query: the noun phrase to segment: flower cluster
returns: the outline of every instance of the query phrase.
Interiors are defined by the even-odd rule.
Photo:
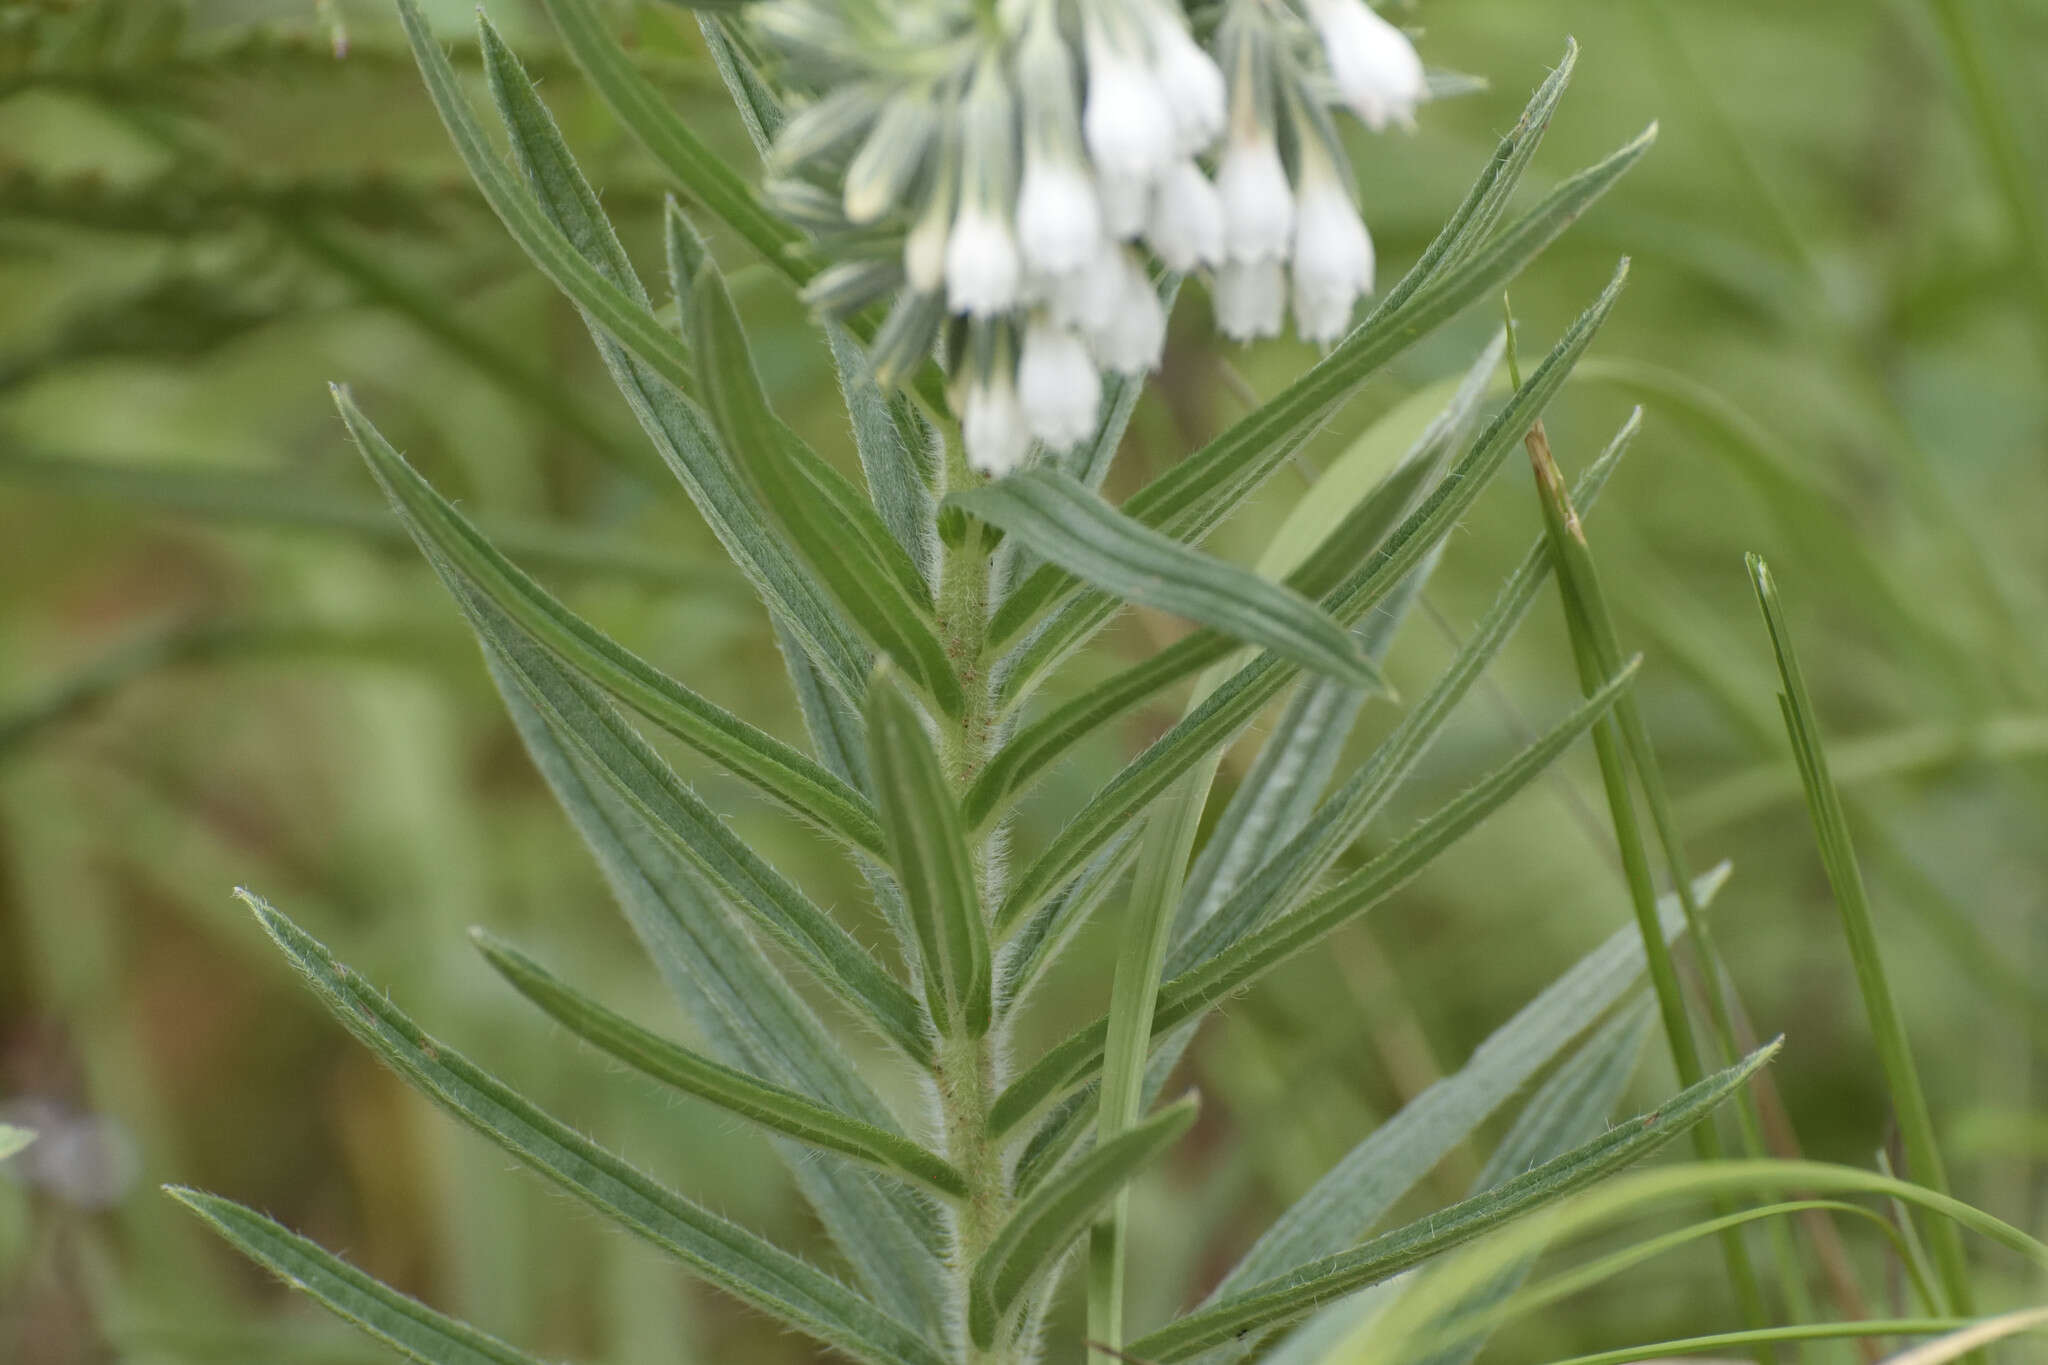
[[[882,5],[879,0],[770,0],[749,10],[758,29],[819,94],[779,132],[771,195],[836,257],[811,287],[814,303],[842,313],[894,298],[873,347],[878,372],[899,379],[938,349],[952,379],[971,464],[991,475],[1017,468],[1036,444],[1066,450],[1094,434],[1105,372],[1136,376],[1158,367],[1167,324],[1153,263],[1174,274],[1207,272],[1217,326],[1240,341],[1279,334],[1290,305],[1297,334],[1327,344],[1347,330],[1358,299],[1373,290],[1374,254],[1331,111],[1343,107],[1374,130],[1409,124],[1426,88],[1422,63],[1405,35],[1361,0],[1222,0],[1208,34],[1198,35],[1178,0],[941,0]]]

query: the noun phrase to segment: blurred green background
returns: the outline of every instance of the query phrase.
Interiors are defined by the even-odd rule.
[[[679,492],[651,468],[576,319],[469,193],[380,2],[0,0],[0,1115],[46,1128],[42,1157],[0,1178],[0,1359],[16,1362],[386,1360],[260,1276],[155,1191],[164,1180],[202,1185],[264,1209],[380,1275],[537,1352],[605,1363],[809,1360],[804,1346],[719,1300],[435,1116],[318,1012],[228,893],[259,889],[445,1036],[682,1188],[781,1240],[830,1256],[766,1148],[726,1120],[600,1064],[500,986],[460,932],[487,922],[646,1020],[677,1026],[585,856],[524,759],[455,613],[379,507],[322,387],[345,380],[391,438],[574,606],[716,699],[789,738],[801,730],[766,623]],[[1714,917],[1757,1034],[1788,1034],[1776,1081],[1809,1153],[1867,1165],[1891,1134],[1883,1088],[1785,749],[1741,552],[1762,550],[1779,572],[1848,789],[1892,964],[1962,1195],[2030,1229],[2048,1227],[2048,395],[2047,6],[2035,0],[1437,0],[1402,12],[1432,64],[1486,76],[1491,91],[1428,108],[1416,136],[1357,140],[1364,203],[1388,281],[1419,251],[1571,34],[1580,70],[1525,196],[1661,120],[1655,153],[1514,287],[1525,348],[1541,349],[1628,254],[1632,287],[1549,424],[1562,459],[1580,465],[1639,400],[1647,431],[1591,525],[1698,861],[1736,864]],[[1188,1300],[1332,1160],[1629,914],[1588,758],[1580,754],[1373,918],[1230,1007],[1186,1063],[1211,1101],[1197,1136],[1140,1193],[1134,1293],[1141,1322]],[[1193,293],[1111,482],[1126,493],[1238,414],[1224,365],[1271,393],[1314,357],[1292,343],[1225,350]],[[1662,1261],[1493,1348],[1504,1361],[1731,1325],[1707,1249]],[[633,249],[654,265],[663,182],[585,89],[532,5],[494,5]],[[1417,693],[1540,525],[1525,470],[1512,470],[1479,506],[1391,659],[1396,685]],[[1429,760],[1416,801],[1451,793],[1574,695],[1559,617],[1545,607]],[[848,453],[829,369],[796,301],[758,269],[737,281],[777,401],[828,451]],[[756,164],[682,9],[614,7],[644,66],[741,165]],[[867,914],[849,867],[704,765],[678,758],[699,789],[828,904]],[[1324,467],[1402,397],[1461,369],[1497,321],[1480,309],[1379,377],[1307,455]],[[1176,713],[1177,701],[1137,715],[1049,781],[1019,822],[1026,847]],[[1068,959],[1036,1035],[1100,1012],[1109,974],[1098,936]],[[1306,485],[1285,473],[1212,546],[1251,560]],[[1069,673],[1079,682],[1152,649],[1179,626],[1135,615]],[[469,44],[465,6],[433,6],[451,44]],[[1428,1193],[1459,1192],[1477,1157],[1460,1154]],[[1661,1057],[1646,1053],[1642,1095],[1669,1091]]]

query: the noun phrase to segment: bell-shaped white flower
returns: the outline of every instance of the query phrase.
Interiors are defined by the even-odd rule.
[[[1080,268],[1047,281],[1043,296],[1053,318],[1059,324],[1090,334],[1106,329],[1121,299],[1125,282],[1125,254],[1119,246],[1105,242],[1101,250]]]
[[[1186,272],[1200,265],[1219,265],[1224,260],[1224,221],[1222,201],[1218,191],[1192,160],[1180,160],[1166,171],[1155,190],[1145,234],[1147,242],[1166,265],[1177,272]]]
[[[946,243],[944,275],[950,310],[978,317],[992,316],[1009,310],[1019,298],[1020,264],[1016,242],[1007,219],[979,204],[969,204],[956,216]]]
[[[1152,69],[1172,116],[1177,151],[1186,157],[1208,149],[1222,133],[1226,112],[1226,82],[1216,62],[1188,32],[1179,6],[1155,1],[1141,6],[1153,50]]]
[[[1048,153],[1028,155],[1018,199],[1017,236],[1023,264],[1034,274],[1057,276],[1077,269],[1093,258],[1101,248],[1104,230],[1102,208],[1086,168],[1076,160]]]
[[[965,451],[970,468],[987,476],[1000,477],[1020,468],[1030,450],[1031,436],[1011,375],[1000,367],[985,378],[977,379],[968,387],[962,406],[962,428]]]
[[[1102,391],[1100,377],[1082,337],[1044,317],[1034,318],[1026,327],[1017,372],[1017,389],[1027,430],[1050,449],[1066,450],[1091,437],[1095,432]]]
[[[1239,126],[1228,141],[1219,166],[1217,185],[1223,212],[1226,255],[1230,261],[1247,263],[1283,259],[1289,250],[1294,218],[1293,195],[1280,158],[1277,142],[1271,129]]]
[[[1244,342],[1280,334],[1286,298],[1286,281],[1281,263],[1277,259],[1252,262],[1228,262],[1216,271],[1212,291],[1212,303],[1218,328],[1230,338]]]
[[[1305,339],[1325,344],[1335,340],[1347,329],[1356,299],[1373,288],[1375,264],[1371,239],[1348,191],[1323,151],[1305,148],[1297,206],[1292,265],[1293,301],[1297,332]]]
[[[1107,370],[1130,376],[1142,375],[1158,367],[1163,352],[1167,321],[1165,310],[1146,272],[1130,252],[1120,250],[1113,253],[1118,273],[1105,319],[1086,333],[1093,356]]]
[[[1371,130],[1382,131],[1390,122],[1412,128],[1415,109],[1428,93],[1422,61],[1407,36],[1362,0],[1309,0],[1308,10],[1320,36],[1328,64],[1342,99]]]
[[[1096,178],[1095,187],[1102,210],[1105,233],[1112,242],[1125,241],[1137,236],[1145,229],[1153,199],[1154,181],[1102,174]]]
[[[1091,19],[1087,26],[1087,87],[1083,115],[1083,131],[1087,149],[1100,177],[1108,181],[1148,185],[1170,161],[1176,149],[1174,113],[1142,52],[1104,32],[1103,22]]]

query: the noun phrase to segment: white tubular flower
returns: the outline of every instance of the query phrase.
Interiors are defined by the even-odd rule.
[[[1224,258],[1224,215],[1220,194],[1191,159],[1179,161],[1166,171],[1154,194],[1145,238],[1168,268],[1184,273],[1200,265],[1220,265]]]
[[[1228,262],[1215,273],[1212,301],[1218,327],[1230,338],[1243,342],[1280,335],[1285,299],[1285,281],[1281,264],[1277,259],[1254,262]]]
[[[1088,332],[1089,345],[1097,361],[1106,369],[1129,376],[1139,376],[1157,368],[1163,352],[1167,320],[1163,307],[1145,271],[1129,251],[1114,252],[1118,276],[1105,321]]]
[[[1103,241],[1103,211],[1086,170],[1079,162],[1049,154],[1028,156],[1018,201],[1017,232],[1023,263],[1037,275],[1057,276],[1081,268],[1100,251]]]
[[[989,477],[1001,477],[1022,466],[1029,451],[1031,438],[1011,375],[1000,369],[973,383],[968,389],[963,403],[962,426],[965,449],[970,468]]]
[[[1375,263],[1371,240],[1346,187],[1322,152],[1305,148],[1292,262],[1293,301],[1297,332],[1305,339],[1324,344],[1336,340],[1347,328],[1357,296],[1372,291]]]
[[[1124,282],[1124,252],[1113,244],[1106,243],[1091,259],[1079,268],[1048,282],[1046,299],[1055,322],[1090,334],[1100,331],[1108,326],[1121,299]]]
[[[1177,151],[1186,157],[1207,149],[1218,139],[1224,127],[1226,110],[1226,82],[1216,62],[1189,34],[1178,6],[1155,2],[1141,5],[1147,30],[1153,46],[1152,70],[1172,115]]]
[[[1153,199],[1154,182],[1147,180],[1136,180],[1125,177],[1097,175],[1096,190],[1102,209],[1105,233],[1112,243],[1136,237],[1145,229]]]
[[[1426,79],[1422,61],[1407,36],[1362,0],[1309,0],[1308,9],[1319,34],[1334,80],[1345,103],[1372,131],[1383,131],[1390,122],[1413,128],[1415,108],[1426,95]]]
[[[1017,373],[1017,389],[1027,430],[1051,450],[1066,450],[1094,435],[1101,396],[1101,380],[1084,341],[1077,334],[1041,317],[1033,319],[1026,327]]]
[[[1294,217],[1293,197],[1271,129],[1241,127],[1232,133],[1220,163],[1217,182],[1224,222],[1226,251],[1229,261],[1245,263],[1283,259],[1288,253]]]
[[[1017,246],[1007,218],[976,204],[964,207],[953,224],[944,249],[944,276],[950,310],[976,317],[988,317],[1008,311],[1019,299],[1020,266]]]
[[[1147,186],[1170,162],[1175,150],[1175,116],[1142,53],[1105,32],[1103,20],[1091,16],[1087,26],[1087,89],[1082,126],[1087,148],[1101,179]]]
[[[904,243],[904,265],[908,285],[914,292],[929,293],[937,291],[946,281],[949,233],[952,213],[952,195],[948,192],[936,195],[917,222],[906,235]]]

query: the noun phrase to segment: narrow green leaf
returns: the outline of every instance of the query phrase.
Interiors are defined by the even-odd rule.
[[[1036,912],[1004,946],[996,967],[995,1009],[999,1015],[1026,998],[1044,970],[1067,947],[1075,934],[1111,896],[1137,857],[1138,845],[1134,835],[1114,840],[1078,878]]]
[[[308,1239],[296,1235],[265,1216],[223,1198],[185,1187],[165,1186],[165,1192],[201,1218],[223,1238],[292,1287],[308,1295],[367,1334],[424,1365],[541,1365],[538,1360],[458,1320],[445,1316],[360,1271]]]
[[[533,705],[500,659],[490,658],[492,677],[538,770],[599,864],[628,922],[661,976],[714,1054],[729,1064],[896,1134],[901,1124],[835,1040],[844,1029],[828,1029],[710,883],[585,761],[578,758]],[[873,1296],[895,1316],[937,1338],[952,1314],[949,1276],[941,1264],[947,1238],[929,1202],[906,1186],[872,1179],[865,1168],[778,1138],[773,1143],[802,1192]]]
[[[1604,1025],[1542,1085],[1489,1158],[1470,1192],[1480,1194],[1593,1138],[1605,1126],[1635,1070],[1651,1020],[1647,1002],[1638,1000]],[[1263,1359],[1265,1365],[1336,1365],[1367,1327],[1359,1311],[1362,1300],[1371,1300],[1375,1309],[1386,1309],[1407,1287],[1406,1281],[1367,1288],[1320,1310]],[[1491,1309],[1520,1286],[1537,1258],[1532,1253],[1458,1300],[1456,1310],[1435,1320],[1460,1325]],[[1423,1365],[1467,1365],[1491,1335],[1490,1327],[1460,1337],[1456,1344],[1429,1356]],[[1255,1343],[1217,1347],[1205,1360],[1205,1365],[1221,1365],[1242,1358]]]
[[[975,1265],[970,1288],[969,1325],[974,1342],[984,1347],[992,1343],[1000,1319],[1038,1282],[1055,1268],[1106,1202],[1126,1186],[1135,1175],[1179,1139],[1195,1119],[1199,1102],[1191,1095],[1158,1112],[1059,1172],[1021,1204]]]
[[[1654,128],[1602,161],[1566,181],[1525,217],[1394,307],[1381,306],[1322,360],[1288,388],[1125,501],[1123,512],[1145,525],[1187,543],[1195,543],[1275,471],[1316,427],[1384,364],[1477,299],[1497,291],[1637,161],[1654,138]],[[1114,608],[1113,600],[1096,594],[1080,610],[1064,615],[1062,630],[1044,632],[1014,659],[1008,697],[1021,696],[1103,622]],[[1048,567],[1021,584],[992,623],[991,640],[1002,642],[1005,628],[1042,616],[1049,606],[1080,591],[1072,576]]]
[[[1185,971],[1292,908],[1358,837],[1413,771],[1443,729],[1456,706],[1509,641],[1533,605],[1554,564],[1547,541],[1539,537],[1503,587],[1492,606],[1430,689],[1349,780],[1285,842],[1238,881],[1234,890],[1206,915],[1184,912],[1182,937],[1169,964],[1170,971]],[[1599,459],[1589,466],[1579,484],[1589,509],[1640,427],[1639,413],[1629,419]]]
[[[910,1140],[685,1049],[637,1025],[571,987],[504,940],[478,927],[471,935],[488,961],[522,994],[579,1037],[648,1076],[776,1132],[808,1144],[841,1153],[953,1198],[967,1193],[962,1176],[942,1158]]]
[[[771,411],[760,388],[739,319],[721,276],[707,261],[692,286],[691,322],[712,417],[756,494],[786,526],[790,540],[853,620],[947,715],[958,715],[965,696],[933,623],[930,591],[915,565],[858,491],[807,448]]]
[[[623,288],[597,270],[506,169],[467,104],[457,76],[413,0],[397,0],[401,21],[431,98],[465,166],[487,202],[525,253],[592,321],[664,380],[687,392],[691,384],[689,357],[681,342]]]
[[[623,126],[683,187],[690,196],[742,238],[772,266],[800,286],[817,271],[797,232],[765,206],[732,162],[699,139],[660,91],[640,73],[605,25],[597,7],[588,0],[542,0],[573,59]]]
[[[38,1135],[30,1129],[6,1124],[0,1124],[0,1161],[4,1161],[18,1154],[32,1144]]]
[[[857,791],[812,760],[674,680],[575,614],[516,566],[406,462],[353,403],[345,389],[335,389],[335,401],[357,445],[404,523],[439,572],[453,574],[450,588],[485,598],[530,640],[549,651],[563,666],[587,679],[822,830],[866,851],[881,852],[881,832],[870,804]]]
[[[1077,813],[1024,873],[995,917],[999,934],[1077,872],[1113,833],[1169,787],[1182,773],[1236,736],[1299,671],[1289,662],[1267,652],[1237,672],[1115,776]],[[1598,300],[1578,318],[1466,454],[1382,547],[1325,597],[1322,604],[1341,624],[1354,624],[1398,589],[1401,582],[1464,516],[1508,454],[1559,389],[1613,307],[1626,276],[1625,260]]]
[[[869,760],[890,853],[912,920],[930,1012],[942,1033],[977,1037],[987,1031],[991,1015],[992,972],[989,946],[977,888],[973,852],[952,791],[917,708],[886,670],[878,670],[870,685],[866,714]]]
[[[1595,1139],[1494,1188],[1373,1239],[1356,1248],[1310,1264],[1182,1318],[1130,1344],[1130,1353],[1142,1359],[1169,1365],[1246,1333],[1298,1318],[1329,1298],[1385,1279],[1574,1192],[1648,1154],[1701,1121],[1775,1055],[1780,1044],[1772,1042],[1732,1067],[1680,1092],[1662,1106],[1612,1128]]]
[[[704,417],[673,381],[671,371],[618,336],[603,316],[581,309],[603,361],[662,460],[684,486],[722,544],[776,614],[801,637],[837,687],[854,696],[864,686],[868,660],[851,630],[764,522],[762,512]],[[584,182],[554,124],[513,55],[486,25],[485,49],[493,96],[502,112],[516,158],[536,198],[525,196],[492,158],[486,168],[507,181],[509,193],[531,207],[588,268],[622,292],[633,307],[652,320],[645,290],[589,186]],[[440,53],[423,31],[414,40],[425,47],[420,61],[438,63],[429,76],[447,87],[435,98],[460,147],[472,142],[494,158]],[[680,362],[689,359],[681,341],[655,324]]]
[[[1277,1219],[1223,1279],[1213,1297],[1222,1297],[1300,1264],[1354,1245],[1449,1153],[1640,983],[1646,960],[1640,934],[1632,925],[1616,933],[1489,1035],[1460,1070],[1430,1086],[1350,1151]],[[1663,923],[1667,938],[1683,930],[1685,920],[1674,897],[1665,897]],[[1707,889],[1716,890],[1726,876],[1707,882]]]
[[[1746,561],[1771,641],[1782,685],[1780,704],[1824,867],[1835,899],[1876,1047],[1891,1091],[1911,1176],[1937,1192],[1948,1193],[1947,1175],[1908,1034],[1889,984],[1871,910],[1839,790],[1834,783],[1815,711],[1801,669],[1771,571],[1763,559],[1752,552]],[[1951,1223],[1936,1221],[1933,1232],[1935,1258],[1952,1307],[1965,1315],[1974,1311],[1971,1278],[1959,1236]]]
[[[716,1286],[822,1342],[877,1365],[943,1365],[933,1346],[827,1274],[671,1191],[537,1109],[507,1086],[423,1032],[377,988],[333,958],[324,947],[259,898],[240,892],[259,920],[336,1018],[410,1083],[461,1121],[602,1214],[669,1252]]]
[[[884,524],[917,568],[928,589],[935,578],[935,510],[929,482],[936,461],[933,451],[935,436],[905,400],[885,394],[873,373],[867,357],[840,324],[824,323],[843,398],[851,419],[854,442],[871,498]]]
[[[1038,466],[977,488],[950,494],[945,501],[1015,536],[1038,555],[1105,591],[1219,630],[1232,638],[1268,648],[1302,665],[1362,688],[1385,689],[1383,680],[1350,633],[1299,594],[1254,572],[1201,553],[1126,517],[1077,480],[1054,467]]]
[[[503,673],[569,746],[668,843],[758,928],[765,931],[908,1056],[921,1062],[931,1055],[921,1010],[916,1001],[854,938],[735,834],[595,690],[555,663],[551,655],[523,641],[486,602],[470,596],[463,601],[492,645]]]
[[[1422,823],[1359,870],[1320,894],[1298,911],[1242,939],[1226,951],[1163,985],[1152,1025],[1155,1036],[1201,1014],[1392,894],[1449,846],[1536,777],[1603,714],[1634,675],[1634,664],[1555,728]],[[1102,1060],[1107,1025],[1100,1021],[1051,1049],[1008,1086],[991,1108],[990,1127],[1003,1134],[1094,1074]]]

